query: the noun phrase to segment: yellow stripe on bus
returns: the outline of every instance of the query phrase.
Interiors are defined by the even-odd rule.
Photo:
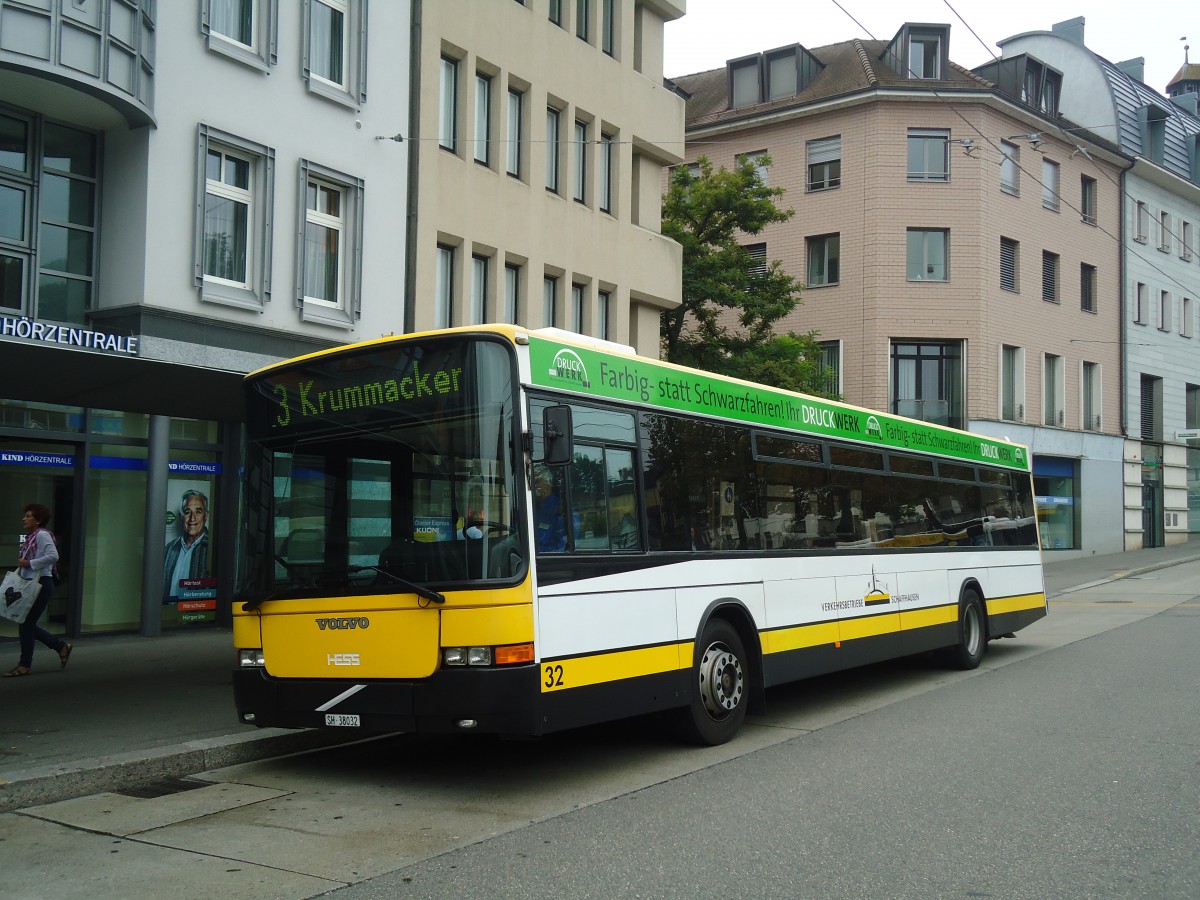
[[[798,626],[760,633],[760,638],[764,655],[817,646],[837,643],[839,636],[837,620],[815,624]]]
[[[624,679],[687,669],[692,665],[694,641],[543,662],[542,689],[544,693],[617,681]],[[878,636],[957,622],[958,604],[945,605],[778,629],[760,633],[762,653],[766,655]],[[990,615],[1044,607],[1046,595],[1038,593],[987,600],[988,611]]]
[[[624,679],[687,669],[693,665],[694,642],[689,641],[684,643],[633,649],[590,656],[562,659],[542,664],[543,676],[541,683],[543,693],[617,681]]]
[[[1018,595],[987,600],[987,611],[989,615],[1044,608],[1046,603],[1044,592],[1034,594]]]

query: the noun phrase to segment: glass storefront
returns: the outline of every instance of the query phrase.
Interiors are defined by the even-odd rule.
[[[1075,459],[1041,456],[1035,456],[1033,463],[1034,484],[1042,548],[1050,550],[1063,549],[1079,549],[1078,498],[1078,463]]]
[[[225,517],[217,504],[222,484],[221,429],[219,423],[175,418],[162,433],[167,435],[166,466],[152,496],[165,496],[165,508],[157,524],[147,527],[148,462],[151,457],[151,415],[0,400],[0,569],[8,569],[16,559],[23,507],[29,503],[42,503],[52,510],[51,526],[60,547],[62,582],[41,625],[51,632],[69,635],[139,631],[144,625],[143,573],[150,553],[164,557],[162,580],[154,576],[153,595],[161,601],[161,627],[188,626],[215,620],[218,553],[213,539]],[[16,637],[17,626],[0,619],[0,641]],[[170,553],[171,545],[186,547],[185,566],[179,567],[180,552]]]

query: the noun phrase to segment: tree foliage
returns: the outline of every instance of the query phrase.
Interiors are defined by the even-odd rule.
[[[682,305],[661,315],[661,331],[664,358],[672,362],[795,390],[824,395],[819,347],[814,334],[775,333],[775,325],[801,302],[799,281],[783,271],[778,261],[757,260],[741,242],[760,233],[767,225],[789,221],[795,211],[781,208],[776,201],[785,191],[765,185],[757,173],[757,165],[768,165],[771,159],[743,157],[732,170],[714,168],[706,157],[698,158],[699,175],[680,165],[674,170],[662,207],[662,231],[683,246]]]

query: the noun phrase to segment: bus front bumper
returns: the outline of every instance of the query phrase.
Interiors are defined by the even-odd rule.
[[[306,728],[339,727],[366,732],[469,733],[476,732],[527,736],[541,734],[539,667],[533,665],[501,668],[445,669],[419,681],[364,681],[321,679],[278,679],[259,668],[236,669],[233,673],[235,703],[240,722],[261,727]]]

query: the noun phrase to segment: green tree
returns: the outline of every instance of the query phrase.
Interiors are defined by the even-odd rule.
[[[754,257],[739,241],[757,235],[769,224],[789,221],[795,210],[780,208],[776,201],[785,191],[765,185],[757,173],[757,165],[769,165],[770,157],[742,158],[732,170],[716,169],[703,155],[698,161],[698,176],[682,165],[674,169],[662,209],[662,231],[683,247],[682,305],[660,316],[664,358],[671,362],[808,393],[825,395],[820,349],[813,332],[776,334],[774,326],[801,302],[799,282],[783,271],[777,259],[768,263]]]

